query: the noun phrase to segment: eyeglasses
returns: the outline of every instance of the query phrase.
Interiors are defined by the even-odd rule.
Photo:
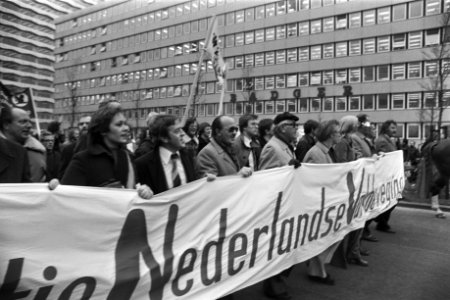
[[[280,125],[287,126],[291,126],[295,128],[298,128],[299,125],[297,123],[293,122],[288,122],[290,123],[283,123]]]
[[[239,131],[238,130],[238,127],[232,126],[234,127],[230,127],[228,130],[230,133],[235,132]]]

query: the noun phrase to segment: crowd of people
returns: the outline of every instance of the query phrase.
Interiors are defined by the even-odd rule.
[[[137,189],[139,196],[149,200],[154,195],[204,177],[211,182],[218,176],[237,175],[248,178],[256,171],[291,165],[297,169],[302,163],[329,164],[349,162],[365,157],[376,159],[384,153],[403,149],[406,165],[418,167],[421,155],[414,144],[406,142],[399,148],[395,140],[397,125],[394,120],[387,120],[381,126],[378,137],[368,115],[348,115],[339,120],[318,121],[306,120],[303,125],[304,135],[298,140],[299,117],[286,111],[272,119],[258,120],[258,116],[250,114],[242,115],[237,122],[230,116],[217,116],[212,123],[198,123],[195,118],[190,118],[183,124],[176,116],[151,113],[147,118],[147,134],[139,134],[136,147],[130,147],[131,132],[120,103],[113,101],[101,104],[93,115],[83,117],[79,120],[78,127],[70,130],[66,142],[57,122],[52,123],[40,135],[40,141],[31,135],[32,124],[26,112],[1,103],[0,125],[0,183],[45,182],[55,179],[66,185]],[[320,254],[308,261],[308,279],[321,284],[334,285],[335,281],[326,269],[326,264],[331,263],[346,267],[349,263],[367,268],[370,263],[363,257],[370,255],[361,245],[363,240],[373,242],[379,241],[370,230],[370,222],[376,222],[376,230],[387,233],[395,233],[389,223],[393,207],[373,220],[369,220],[364,228],[349,233],[343,241],[332,245]],[[263,287],[265,295],[277,299],[291,299],[286,283],[291,268],[263,281]],[[424,195],[436,198],[436,193],[448,177],[446,168],[437,182],[429,184]],[[421,148],[426,160],[432,161],[431,153],[438,143],[430,140]],[[442,212],[437,210],[440,217],[445,217]],[[443,155],[443,160],[448,160],[448,155]],[[232,294],[222,299],[232,299]]]

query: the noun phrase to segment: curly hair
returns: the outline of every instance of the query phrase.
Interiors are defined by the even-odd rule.
[[[105,105],[101,107],[96,111],[92,117],[88,130],[88,134],[90,138],[90,141],[94,144],[103,144],[103,133],[109,132],[109,127],[112,120],[116,114],[124,112],[121,107],[119,102],[110,102]]]

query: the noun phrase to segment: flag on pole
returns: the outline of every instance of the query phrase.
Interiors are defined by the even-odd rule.
[[[218,27],[216,18],[213,19],[211,34],[206,45],[206,51],[209,53],[211,61],[212,61],[217,80],[223,85],[226,77],[226,65],[222,55],[221,50],[219,46],[219,37],[217,27]]]
[[[28,112],[31,119],[36,119],[37,117],[35,109],[35,106],[33,101],[32,92],[30,88],[25,88],[16,93],[12,93],[4,84],[0,82],[0,102],[6,102],[13,107],[19,108]]]

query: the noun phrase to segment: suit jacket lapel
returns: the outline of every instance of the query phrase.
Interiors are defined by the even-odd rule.
[[[194,167],[191,162],[187,153],[180,151],[180,157],[186,176],[187,182],[190,182],[195,180],[196,179],[195,176]]]
[[[152,156],[151,162],[148,166],[148,170],[153,183],[154,181],[155,185],[155,189],[159,190],[153,192],[158,193],[168,190],[167,181],[165,177],[165,173],[162,164],[158,148],[156,148]]]

